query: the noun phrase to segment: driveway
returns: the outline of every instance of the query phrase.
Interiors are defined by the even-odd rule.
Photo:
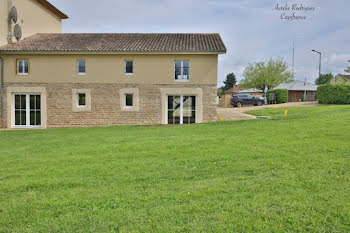
[[[223,119],[229,121],[234,120],[240,120],[255,119],[256,117],[252,115],[246,114],[245,112],[252,110],[260,109],[265,108],[276,108],[297,107],[306,107],[319,105],[320,104],[316,101],[312,101],[314,102],[293,102],[281,104],[268,105],[258,106],[250,106],[239,108],[226,108],[218,107],[217,110],[217,118],[220,122],[222,116],[225,118]]]

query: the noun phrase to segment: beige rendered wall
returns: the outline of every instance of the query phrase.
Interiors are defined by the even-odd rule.
[[[62,26],[61,19],[44,7],[42,6],[34,0],[12,0],[12,5],[17,8],[18,17],[17,24],[21,25],[22,31],[22,38],[28,37],[37,33],[62,33]],[[9,11],[8,0],[0,0],[0,45],[3,45],[7,43],[8,27],[8,17]],[[17,41],[13,37],[13,42]]]
[[[106,83],[133,84],[157,84],[188,85],[198,84],[205,85],[217,85],[217,73],[218,55],[4,55],[5,71],[5,82],[30,83]],[[179,82],[174,80],[174,60],[190,60],[190,81],[186,82]],[[16,59],[29,59],[29,75],[25,76],[20,76],[16,75]],[[134,60],[134,75],[124,75],[124,64],[125,60]],[[77,59],[86,59],[86,75],[77,75]]]
[[[0,0],[0,46],[3,45],[7,44],[8,26],[8,14],[9,10],[8,5],[8,0]]]
[[[231,101],[232,94],[228,93],[225,93],[221,95],[221,105],[219,106],[227,108],[229,107],[233,107],[232,106],[230,103],[230,99]]]

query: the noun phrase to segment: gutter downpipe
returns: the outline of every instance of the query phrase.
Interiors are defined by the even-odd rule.
[[[5,128],[5,124],[4,111],[4,61],[3,57],[0,57],[1,73],[1,85],[0,83],[1,87],[1,128]]]

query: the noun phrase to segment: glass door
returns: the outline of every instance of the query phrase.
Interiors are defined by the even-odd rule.
[[[168,96],[168,106],[167,110],[168,116],[168,124],[189,124],[196,123],[196,97],[194,96]]]
[[[27,124],[27,119],[26,102],[27,102],[26,95],[16,95],[14,96],[15,102],[14,100],[15,106],[14,104],[15,112],[15,126],[26,126]]]
[[[181,112],[181,97],[179,96],[168,96],[168,124],[180,124]]]
[[[31,95],[29,96],[30,100],[30,121],[30,125],[33,126],[41,126],[41,96],[39,95]]]
[[[190,124],[195,123],[196,113],[196,97],[194,96],[183,96],[183,124]]]
[[[40,95],[32,94],[14,94],[13,98],[14,100],[14,126],[17,127],[40,127],[41,125],[41,97]]]

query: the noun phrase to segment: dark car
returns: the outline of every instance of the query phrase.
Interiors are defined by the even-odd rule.
[[[250,94],[238,94],[232,96],[230,102],[234,107],[241,107],[242,105],[246,105],[250,104],[260,106],[264,104],[265,102],[264,98],[256,97]]]

